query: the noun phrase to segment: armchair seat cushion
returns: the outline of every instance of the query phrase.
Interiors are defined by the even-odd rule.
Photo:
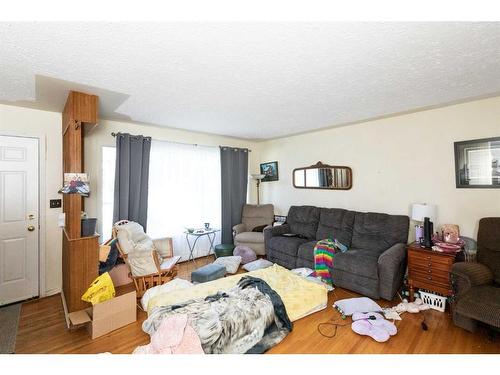
[[[269,240],[269,247],[277,251],[277,252],[285,254],[293,257],[297,257],[297,254],[299,246],[310,241],[304,238],[294,237],[277,236],[273,237]]]
[[[351,249],[344,253],[336,253],[334,261],[334,268],[357,275],[361,275],[367,278],[378,280],[378,254],[374,254],[372,251],[363,249]]]
[[[455,308],[457,313],[473,319],[478,320],[498,328],[500,328],[500,288],[490,285],[480,285],[472,288],[463,295],[456,304]]]
[[[244,232],[237,234],[235,237],[235,241],[239,243],[263,243],[264,241],[264,234],[261,232]]]

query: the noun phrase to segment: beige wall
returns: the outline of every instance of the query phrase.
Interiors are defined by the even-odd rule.
[[[455,187],[453,142],[481,138],[500,136],[500,97],[477,101],[383,119],[264,142],[261,146],[260,162],[278,161],[280,178],[277,182],[262,183],[263,203],[274,203],[278,214],[286,214],[290,205],[306,204],[329,207],[338,207],[358,210],[410,215],[410,205],[415,202],[435,203],[438,208],[437,223],[459,223],[463,235],[476,237],[478,219],[487,216],[500,216],[500,189],[459,189]],[[353,188],[348,191],[327,191],[295,189],[292,185],[292,169],[307,166],[318,161],[329,164],[346,165],[353,169]],[[410,232],[410,239],[414,238],[413,228]]]
[[[58,215],[63,211],[59,208],[49,209],[49,199],[60,199],[61,197],[58,193],[62,179],[62,169],[61,114],[12,106],[0,105],[0,134],[35,137],[40,139],[41,170],[40,179],[41,189],[44,193],[40,200],[41,236],[42,241],[40,249],[42,254],[46,253],[40,261],[41,266],[45,265],[45,276],[41,283],[41,295],[50,295],[60,291],[61,281],[61,230],[57,224]]]

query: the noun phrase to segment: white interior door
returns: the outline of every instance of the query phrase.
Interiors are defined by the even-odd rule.
[[[4,136],[0,136],[0,305],[18,301],[38,296],[39,265],[39,215],[38,198],[39,194],[38,157],[38,140],[31,138]]]

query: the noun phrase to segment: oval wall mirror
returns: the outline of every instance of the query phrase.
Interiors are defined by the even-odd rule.
[[[329,165],[319,162],[308,167],[297,168],[293,170],[293,185],[295,188],[314,189],[348,190],[352,188],[352,171],[350,167]]]

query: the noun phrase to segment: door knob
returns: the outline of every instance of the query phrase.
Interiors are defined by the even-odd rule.
[[[31,225],[30,224],[27,228],[27,230],[31,232],[35,230],[35,226]]]

